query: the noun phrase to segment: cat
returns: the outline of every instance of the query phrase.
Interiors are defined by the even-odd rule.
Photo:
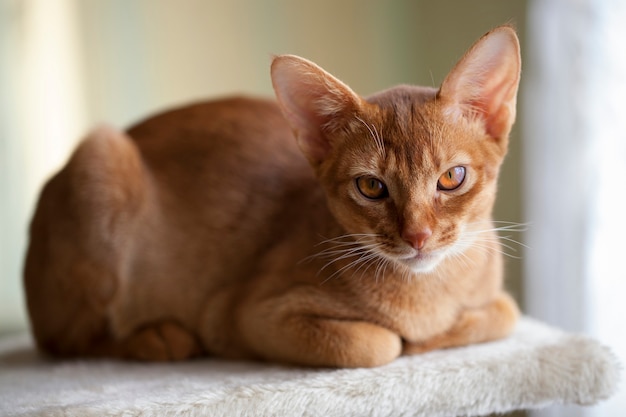
[[[439,89],[401,85],[364,98],[311,61],[290,54],[273,57],[271,79],[278,100],[234,97],[191,105],[151,117],[124,132],[106,126],[95,129],[78,145],[66,166],[44,186],[31,224],[24,278],[31,327],[39,349],[52,355],[109,357],[153,361],[182,360],[202,355],[328,367],[372,367],[385,364],[402,355],[505,338],[514,328],[520,310],[503,288],[503,262],[491,215],[499,169],[507,150],[509,133],[513,124],[521,64],[519,43],[514,28],[501,25],[479,39],[450,71]]]

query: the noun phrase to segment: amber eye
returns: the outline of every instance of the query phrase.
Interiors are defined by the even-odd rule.
[[[459,187],[464,181],[466,172],[465,167],[457,166],[450,169],[440,176],[438,181],[437,186],[439,190],[451,191]]]
[[[368,176],[358,177],[356,180],[356,184],[359,191],[366,198],[375,200],[385,198],[388,194],[387,188],[385,184],[377,178]]]

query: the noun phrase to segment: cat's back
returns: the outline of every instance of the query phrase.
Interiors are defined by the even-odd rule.
[[[181,106],[160,112],[145,119],[130,127],[127,132],[138,144],[142,149],[154,151],[160,147],[172,147],[171,141],[179,138],[193,139],[193,134],[201,133],[217,139],[229,137],[232,141],[256,133],[263,133],[274,132],[290,135],[289,128],[277,104],[273,100],[267,99],[238,96],[199,102]]]
[[[314,180],[313,173],[305,158],[299,150],[296,141],[277,104],[271,100],[241,97],[235,97],[193,104],[165,112],[149,118],[130,128],[127,133],[137,146],[147,172],[162,199],[177,200],[172,204],[163,205],[192,217],[198,216],[215,218],[214,211],[227,212],[238,211],[253,207],[261,212],[278,210],[274,203],[284,200],[283,196]],[[243,227],[247,216],[243,216],[240,220]]]
[[[234,97],[194,104],[165,112],[149,118],[130,128],[127,133],[138,149],[144,168],[147,188],[151,190],[150,204],[156,213],[148,218],[166,219],[157,224],[164,240],[186,242],[177,247],[184,248],[178,256],[183,258],[191,255],[184,249],[194,247],[194,255],[202,258],[219,260],[219,264],[238,264],[241,256],[256,253],[282,232],[286,214],[294,204],[292,196],[316,186],[313,171],[299,149],[295,139],[278,106],[274,101],[254,98]],[[180,251],[169,246],[170,253]],[[146,241],[153,237],[154,230]]]
[[[144,162],[153,170],[166,169],[179,165],[183,165],[192,170],[197,170],[210,161],[228,170],[222,174],[243,169],[243,165],[225,166],[229,164],[243,164],[255,162],[259,165],[265,165],[269,159],[282,163],[299,165],[306,162],[299,152],[291,131],[276,103],[271,100],[242,97],[233,97],[193,104],[163,112],[144,120],[128,129],[127,133],[134,140],[143,156]]]

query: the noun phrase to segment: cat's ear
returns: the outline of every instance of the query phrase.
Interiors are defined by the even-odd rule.
[[[454,118],[463,117],[473,119],[477,118],[482,120],[487,134],[496,139],[507,138],[515,118],[516,110],[516,100],[521,68],[521,63],[519,42],[515,32],[511,27],[503,26],[495,29],[485,35],[475,43],[456,65],[443,82],[438,94],[447,106],[446,112]]]
[[[360,109],[362,99],[346,85],[315,64],[305,59],[290,54],[274,57],[271,68],[271,74],[273,86],[280,106],[284,115],[294,131],[301,149],[314,166],[319,165],[325,158],[332,147],[332,136],[349,122]]]

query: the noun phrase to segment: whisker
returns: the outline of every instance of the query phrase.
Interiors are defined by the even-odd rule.
[[[510,242],[521,246],[527,249],[529,249],[531,248],[527,245],[523,243],[511,238],[510,236],[500,236],[498,237],[502,240],[505,240]]]
[[[325,238],[324,236],[320,236],[325,239],[324,240],[315,245],[318,246],[328,243],[338,242],[341,243],[354,243],[354,241],[348,242],[341,242],[342,240],[351,239],[355,239],[355,241],[365,238],[375,238],[381,236],[377,234],[365,233],[357,233],[355,234],[347,234],[343,235],[333,238]]]
[[[522,232],[527,231],[531,223],[528,222],[524,223],[502,221],[482,220],[484,221],[480,221],[467,223],[468,225],[485,224],[502,224],[505,226],[499,226],[487,229],[480,230],[475,232],[482,233],[496,231],[503,231]],[[468,233],[474,232],[473,230]]]
[[[318,258],[331,258],[317,272],[318,275],[328,268],[332,265],[343,260],[349,260],[346,264],[334,271],[322,281],[321,285],[350,269],[353,269],[352,274],[353,275],[361,271],[364,273],[373,267],[375,267],[381,258],[379,251],[385,244],[375,241],[381,235],[369,233],[357,233],[353,234],[347,234],[331,238],[320,236],[324,239],[315,246],[328,245],[331,246],[305,258],[299,262],[309,261]]]
[[[521,258],[506,251],[518,252],[518,247],[523,247],[528,249],[530,247],[508,235],[501,235],[500,232],[523,232],[527,230],[530,223],[522,223],[506,221],[490,220],[483,220],[475,222],[468,223],[468,225],[486,224],[494,226],[484,229],[465,231],[463,238],[458,241],[467,247],[478,247],[482,243],[482,249],[486,251],[492,251],[501,253],[506,256],[516,259]],[[497,243],[497,248],[488,244]]]
[[[378,150],[382,157],[386,156],[385,155],[385,151],[384,144],[381,137],[378,134],[378,132],[376,128],[372,123],[371,128],[364,120],[357,116],[354,117],[359,121],[369,130],[370,134],[376,145]],[[373,128],[375,130],[372,130],[372,126]],[[373,132],[376,131],[376,134]]]
[[[469,269],[472,265],[472,264],[476,265],[476,260],[472,258],[464,252],[455,252],[450,254],[454,259],[462,263],[465,268]]]
[[[322,285],[337,275],[338,275],[345,271],[345,270],[353,267],[364,261],[362,256],[371,257],[367,259],[369,259],[373,256],[378,256],[374,253],[370,253],[366,255],[361,255],[360,257],[337,270],[323,281],[320,285]],[[333,260],[331,263],[334,262]]]
[[[371,268],[372,264],[371,260],[375,261],[379,258],[380,258],[377,254],[373,253],[371,253],[366,255],[359,261],[361,261],[361,265],[360,265],[353,271],[353,275],[360,271],[364,266],[366,266],[364,270],[363,269],[363,274],[364,274]]]
[[[359,260],[363,256],[368,254],[373,253],[372,250],[365,248],[356,248],[342,255],[334,258],[323,266],[318,272],[319,275],[322,271],[326,268],[334,263],[343,259],[346,259],[355,256],[359,256]]]
[[[484,251],[486,253],[499,253],[510,258],[515,259],[520,259],[522,258],[508,253],[502,250],[497,248],[490,245],[482,245],[479,243],[475,243],[471,246],[474,248],[480,249]]]
[[[324,250],[313,256],[322,255],[342,253],[353,250],[362,248],[369,249],[373,249],[377,248],[382,245],[378,243],[371,243],[365,244],[359,243],[355,243],[351,245],[341,245],[345,247],[341,248],[332,247]]]
[[[358,248],[375,249],[379,244],[375,242],[375,238],[380,235],[374,234],[360,233],[358,234],[347,234],[332,238],[326,238],[320,235],[324,240],[316,244],[315,247],[318,247],[322,245],[331,245],[332,247],[325,249],[301,259],[298,263],[299,264],[310,261],[316,258],[321,258],[328,257]]]
[[[372,124],[377,140],[378,145],[379,143],[379,148],[383,157],[385,157],[386,153],[386,151],[383,139],[381,134],[379,134],[378,130],[374,124]]]
[[[527,228],[524,228],[518,225],[519,226],[512,225],[508,225],[510,226],[505,226],[486,229],[467,231],[467,233],[471,233],[478,234],[493,232],[522,232],[527,230]]]
[[[404,268],[404,272],[402,276],[404,282],[409,283],[411,282],[411,277],[413,273],[409,268]]]
[[[385,259],[384,260],[383,265],[383,269],[381,274],[383,282],[386,276],[387,270],[387,269],[390,265],[392,268],[394,272],[396,270],[396,266],[391,260]]]
[[[491,238],[481,237],[481,238],[470,240],[472,241],[466,241],[462,243],[468,243],[470,247],[474,242],[481,242],[486,244],[489,243],[494,243],[502,247],[504,247],[513,251],[516,252],[519,250],[513,246],[509,245],[505,243],[501,242],[502,237],[497,237]],[[525,245],[511,239],[512,243],[516,243],[525,246]]]
[[[388,261],[380,256],[379,259],[377,261],[376,270],[375,268],[374,274],[375,278],[375,282],[378,283],[378,278],[381,271],[381,269],[385,263]]]

